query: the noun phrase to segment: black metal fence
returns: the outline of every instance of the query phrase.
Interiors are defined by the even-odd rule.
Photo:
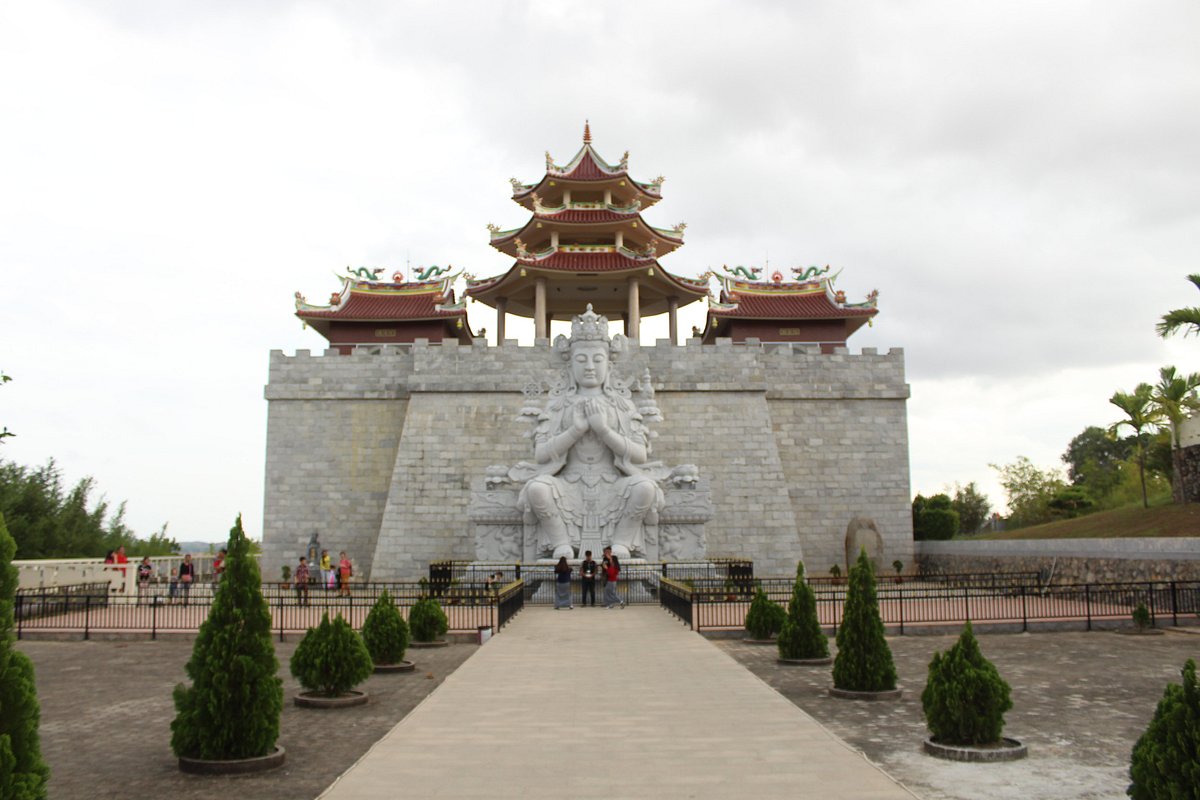
[[[1035,582],[1026,583],[1000,575],[994,584],[981,581],[942,582],[908,579],[901,583],[878,582],[876,591],[883,623],[903,635],[907,628],[958,625],[966,621],[1002,625],[1029,631],[1031,625],[1078,625],[1088,630],[1098,627],[1117,627],[1131,624],[1132,612],[1141,603],[1149,610],[1153,625],[1169,624],[1175,626],[1200,624],[1200,581],[1164,581],[1041,585]],[[794,584],[786,579],[766,578],[739,585],[706,585],[696,582],[660,581],[658,594],[661,605],[697,631],[742,629],[754,591],[760,587],[775,602],[786,607]],[[847,591],[844,584],[813,584],[819,622],[837,631]]]
[[[207,617],[219,587],[196,585],[186,594],[164,595],[147,593],[135,598],[112,597],[106,584],[83,584],[74,586],[18,590],[15,599],[18,638],[31,631],[79,634],[86,639],[96,632],[142,631],[154,639],[161,633],[193,633]],[[313,583],[306,587],[276,583],[263,584],[262,591],[272,618],[272,629],[282,640],[287,633],[299,633],[319,623],[323,614],[340,615],[357,629],[385,590],[405,618],[416,601],[430,593],[427,584],[419,582],[358,583],[347,593],[324,589]],[[445,611],[451,633],[475,633],[488,626],[497,632],[524,607],[525,587],[518,579],[504,585],[467,584],[448,588],[437,598]]]

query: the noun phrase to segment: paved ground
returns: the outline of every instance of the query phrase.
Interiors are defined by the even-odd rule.
[[[505,797],[506,786],[544,787],[548,795],[617,798],[652,793],[665,797],[748,795],[749,790],[727,781],[742,770],[775,775],[782,764],[823,762],[829,750],[788,752],[789,742],[809,735],[774,732],[757,741],[763,726],[786,725],[776,703],[766,715],[750,709],[747,697],[761,702],[763,685],[744,672],[733,693],[707,685],[711,672],[727,672],[731,656],[924,798],[1123,798],[1129,751],[1150,717],[1167,681],[1179,681],[1179,669],[1188,657],[1200,659],[1200,636],[1175,633],[1152,637],[1129,637],[1106,632],[981,635],[982,647],[1014,689],[1006,732],[1031,745],[1029,760],[1006,765],[959,765],[932,759],[919,751],[925,731],[918,698],[932,653],[952,645],[951,636],[909,636],[890,639],[907,697],[894,705],[856,703],[828,698],[829,668],[780,667],[773,647],[701,639],[654,606],[623,611],[528,609],[486,646],[461,645],[411,652],[422,668],[415,674],[371,677],[366,686],[374,699],[365,707],[332,713],[284,707],[281,742],[290,751],[286,768],[260,777],[200,778],[179,774],[168,746],[172,685],[182,680],[192,640],[117,642],[22,642],[17,646],[34,658],[43,714],[43,751],[52,768],[52,798],[223,797],[233,790],[248,798],[300,800],[318,796],[464,661],[465,666],[391,737],[402,737],[429,708],[452,708],[442,694],[459,693],[462,706],[442,715],[429,761],[408,760],[390,796],[422,771],[471,777],[488,797]],[[704,785],[668,781],[677,766],[697,761],[698,775],[712,778]],[[295,640],[277,646],[288,698],[298,688],[285,669]],[[449,742],[468,741],[467,754],[444,758]],[[595,715],[606,698],[613,698],[615,712],[610,718]],[[605,778],[601,763],[607,754],[621,765]],[[874,771],[862,761],[837,779]],[[629,766],[653,754],[654,760],[642,771]],[[591,770],[601,779],[579,783],[576,777]],[[678,718],[680,708],[701,718]],[[616,689],[599,689],[612,678]],[[464,763],[487,767],[447,768]]]
[[[396,797],[519,798],[794,798],[803,794],[829,800],[875,798],[910,800],[914,796],[717,648],[653,605],[621,610],[528,608],[515,622],[446,680],[443,686],[374,747],[368,755],[321,796],[330,800],[358,800]]]
[[[829,698],[830,668],[787,667],[776,664],[776,648],[723,639],[715,644],[923,797],[932,800],[946,798],[1043,798],[1047,799],[1124,798],[1131,747],[1144,730],[1167,683],[1180,681],[1180,670],[1188,657],[1200,660],[1200,635],[1169,632],[1160,636],[1130,636],[1109,632],[1061,632],[1053,633],[980,635],[981,648],[1012,687],[1013,709],[1006,716],[1005,734],[1022,740],[1031,748],[1027,760],[1006,764],[958,764],[932,759],[920,750],[926,732],[920,699],[932,653],[952,647],[955,636],[908,636],[889,639],[905,696],[899,703],[864,703]]]
[[[175,715],[170,693],[174,685],[187,679],[183,668],[191,653],[193,639],[125,642],[101,641],[20,641],[17,646],[34,660],[42,714],[41,732],[43,755],[51,767],[50,797],[60,800],[79,798],[223,798],[234,792],[249,800],[302,800],[316,796],[479,648],[475,645],[453,645],[438,649],[411,650],[407,657],[418,665],[415,673],[372,676],[363,686],[372,698],[367,706],[355,709],[324,711],[295,708],[290,699],[299,690],[286,665],[299,637],[288,642],[275,645],[286,692],[279,743],[289,751],[283,768],[263,775],[231,778],[196,777],[180,773],[169,746],[171,721]]]

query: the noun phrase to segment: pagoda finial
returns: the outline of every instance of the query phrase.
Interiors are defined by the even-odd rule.
[[[590,127],[590,121],[585,119],[585,123],[583,137],[583,144],[590,144],[592,140],[591,136]]]

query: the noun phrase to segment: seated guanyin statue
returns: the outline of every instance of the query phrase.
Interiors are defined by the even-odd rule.
[[[651,556],[658,557],[658,521],[666,503],[663,488],[695,487],[698,472],[692,465],[671,469],[649,459],[651,435],[646,423],[661,420],[647,372],[637,381],[624,381],[613,372],[612,363],[624,355],[628,345],[624,335],[608,336],[608,318],[595,314],[589,304],[584,314],[572,318],[572,337],[557,336],[552,351],[567,364],[542,405],[535,405],[541,391],[527,391],[527,404],[520,417],[533,423],[534,461],[517,463],[513,468],[491,467],[488,471],[487,487],[520,486],[515,505],[522,514],[523,539],[536,542],[533,551],[538,557],[574,557],[583,548],[595,552],[610,544],[617,557],[646,556],[649,538]]]

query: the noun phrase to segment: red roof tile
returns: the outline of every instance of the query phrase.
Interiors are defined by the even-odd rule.
[[[413,294],[390,294],[352,291],[349,299],[340,309],[299,310],[296,315],[302,318],[352,320],[413,320],[465,316],[465,309],[440,311],[434,306],[443,302],[440,292]]]
[[[563,252],[559,251],[543,259],[519,259],[518,263],[536,268],[574,272],[607,272],[641,268],[652,265],[655,261],[649,258],[640,260],[633,259],[619,253],[611,252],[590,253],[582,252]]]
[[[550,219],[561,222],[580,223],[598,223],[628,220],[637,216],[637,212],[625,213],[619,213],[604,209],[568,209],[560,212],[538,214],[538,218]]]
[[[839,307],[830,301],[824,292],[806,294],[740,294],[722,298],[723,302],[737,303],[736,309],[710,309],[713,316],[726,317],[770,319],[817,319],[867,317],[876,315],[878,308],[851,308]]]
[[[624,173],[618,172],[608,172],[601,168],[591,156],[591,151],[586,151],[578,163],[569,173],[565,173],[558,177],[565,179],[586,181],[591,180],[607,180]]]

